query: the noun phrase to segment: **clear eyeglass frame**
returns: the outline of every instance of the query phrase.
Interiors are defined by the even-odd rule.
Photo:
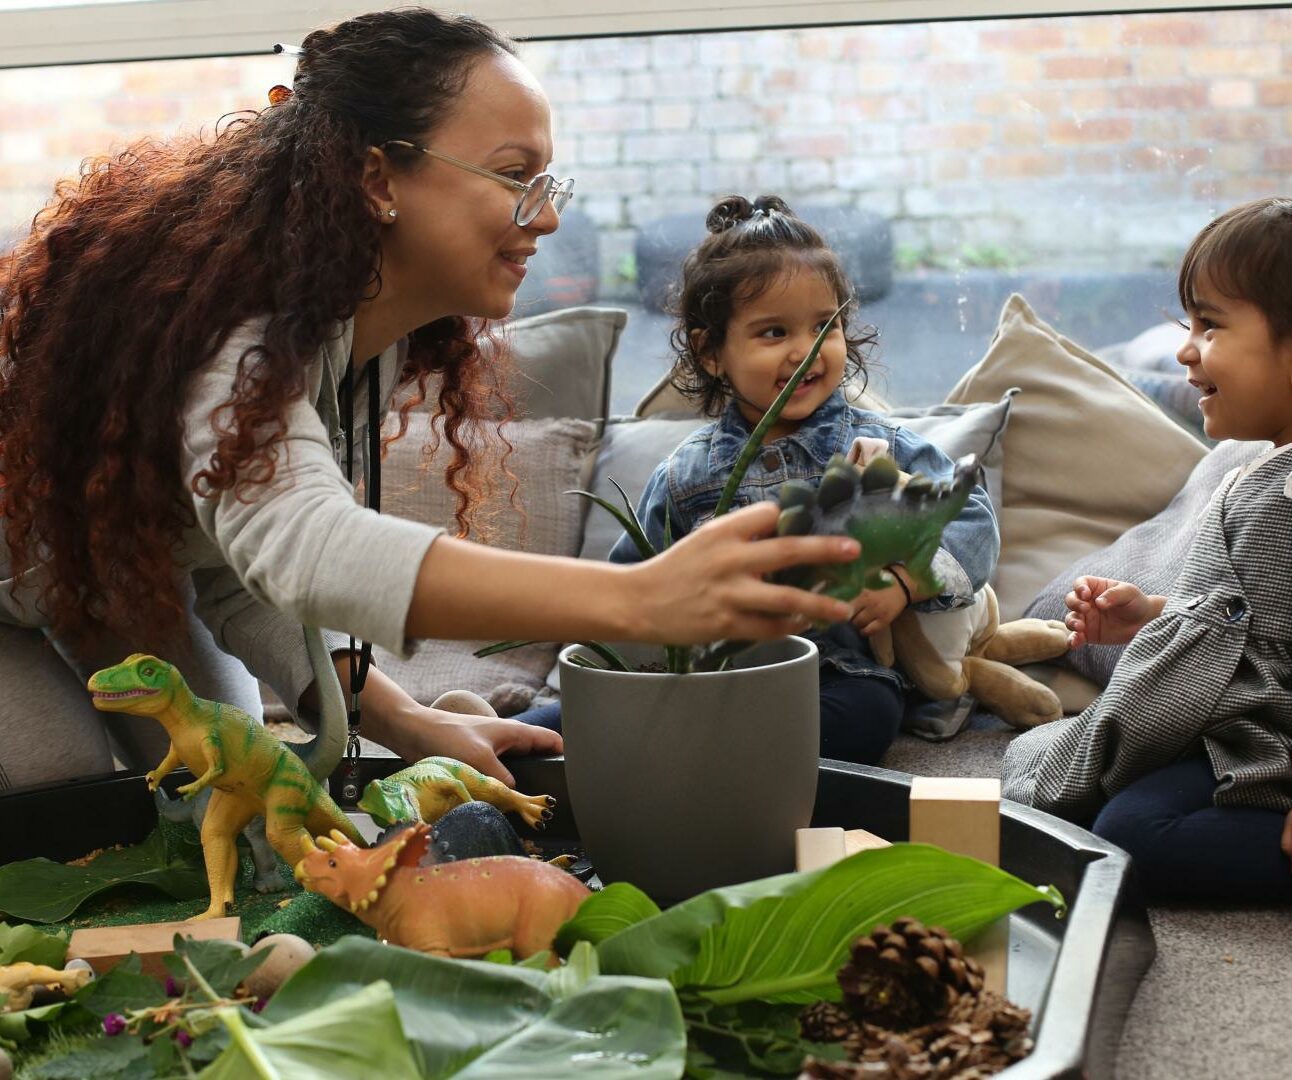
[[[397,146],[424,154],[481,176],[489,178],[520,193],[513,216],[514,223],[520,227],[527,227],[537,218],[546,202],[550,201],[558,216],[572,198],[574,182],[572,178],[558,180],[550,174],[544,173],[538,175],[526,184],[504,175],[441,152],[404,140],[388,140],[380,148]]]

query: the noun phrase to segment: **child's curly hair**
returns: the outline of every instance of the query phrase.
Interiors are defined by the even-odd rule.
[[[709,417],[720,413],[731,393],[727,381],[705,369],[703,358],[719,349],[725,340],[728,324],[737,306],[751,302],[795,267],[805,265],[818,271],[832,288],[840,305],[853,297],[853,290],[839,259],[816,230],[795,215],[781,197],[763,194],[752,202],[740,195],[726,195],[711,209],[705,220],[709,235],[684,259],[681,282],[672,305],[677,321],[670,337],[676,357],[670,377],[671,384]],[[878,330],[863,323],[852,337],[851,304],[839,315],[846,344],[845,380],[866,374],[867,354],[878,338]]]

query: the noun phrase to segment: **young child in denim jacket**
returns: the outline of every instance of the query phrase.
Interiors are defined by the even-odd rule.
[[[715,421],[692,434],[653,472],[636,511],[653,546],[663,549],[666,514],[674,541],[711,518],[724,486],[748,437],[812,346],[821,329],[852,292],[836,253],[779,198],[727,196],[711,210],[706,223],[710,234],[684,261],[673,341],[677,355],[671,382]],[[968,605],[987,580],[999,553],[999,532],[987,492],[977,486],[961,515],[946,528],[932,568],[945,589],[937,596],[921,595],[901,565],[888,567],[896,581],[888,589],[863,591],[855,600],[852,620],[810,633],[821,654],[821,756],[877,764],[897,733],[910,687],[901,673],[874,660],[866,638],[887,626],[912,602],[929,611]],[[788,479],[819,482],[832,455],[846,454],[857,437],[882,438],[900,469],[939,480],[951,480],[954,463],[935,446],[879,415],[849,405],[840,387],[844,380],[864,372],[862,350],[876,339],[874,328],[864,327],[853,337],[846,312],[828,332],[814,365],[796,389],[739,486],[732,509],[774,497]],[[626,534],[611,551],[610,560],[629,563],[641,557]]]

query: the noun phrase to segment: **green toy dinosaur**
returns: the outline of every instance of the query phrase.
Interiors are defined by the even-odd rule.
[[[267,841],[288,864],[294,867],[309,849],[310,832],[321,834],[337,829],[359,846],[365,845],[356,828],[311,775],[311,759],[337,757],[334,739],[318,741],[300,757],[267,732],[253,717],[232,706],[195,697],[175,667],[151,655],[134,654],[118,665],[96,672],[86,683],[96,709],[156,718],[170,735],[170,750],[158,767],[147,774],[148,789],[155,791],[161,780],[182,763],[198,778],[177,790],[188,800],[206,788],[214,789],[200,828],[211,899],[209,908],[194,920],[223,916],[232,900],[237,868],[236,837],[257,814],[265,816]]]
[[[551,817],[555,800],[548,795],[526,796],[452,758],[432,756],[392,775],[369,783],[357,805],[384,829],[395,823],[421,821],[432,824],[454,807],[475,800],[491,804],[500,810],[517,812],[530,827],[541,828]]]
[[[781,487],[778,500],[781,510],[777,528],[778,535],[836,534],[852,536],[861,543],[861,554],[852,563],[794,567],[782,572],[778,580],[805,588],[814,588],[839,599],[852,600],[864,589],[882,589],[892,584],[892,577],[884,567],[901,562],[918,588],[928,594],[936,594],[943,588],[930,569],[946,525],[957,517],[968,501],[980,470],[973,455],[958,461],[951,484],[937,484],[918,474],[901,488],[895,463],[888,457],[878,457],[862,470],[839,454],[830,461],[817,489],[802,481],[789,481]]]

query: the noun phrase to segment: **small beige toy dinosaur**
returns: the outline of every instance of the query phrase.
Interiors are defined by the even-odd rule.
[[[58,989],[69,995],[86,985],[94,975],[89,968],[77,968],[61,970],[27,962],[19,962],[0,967],[0,1012],[13,1012],[25,1010],[30,1007],[36,988]]]

